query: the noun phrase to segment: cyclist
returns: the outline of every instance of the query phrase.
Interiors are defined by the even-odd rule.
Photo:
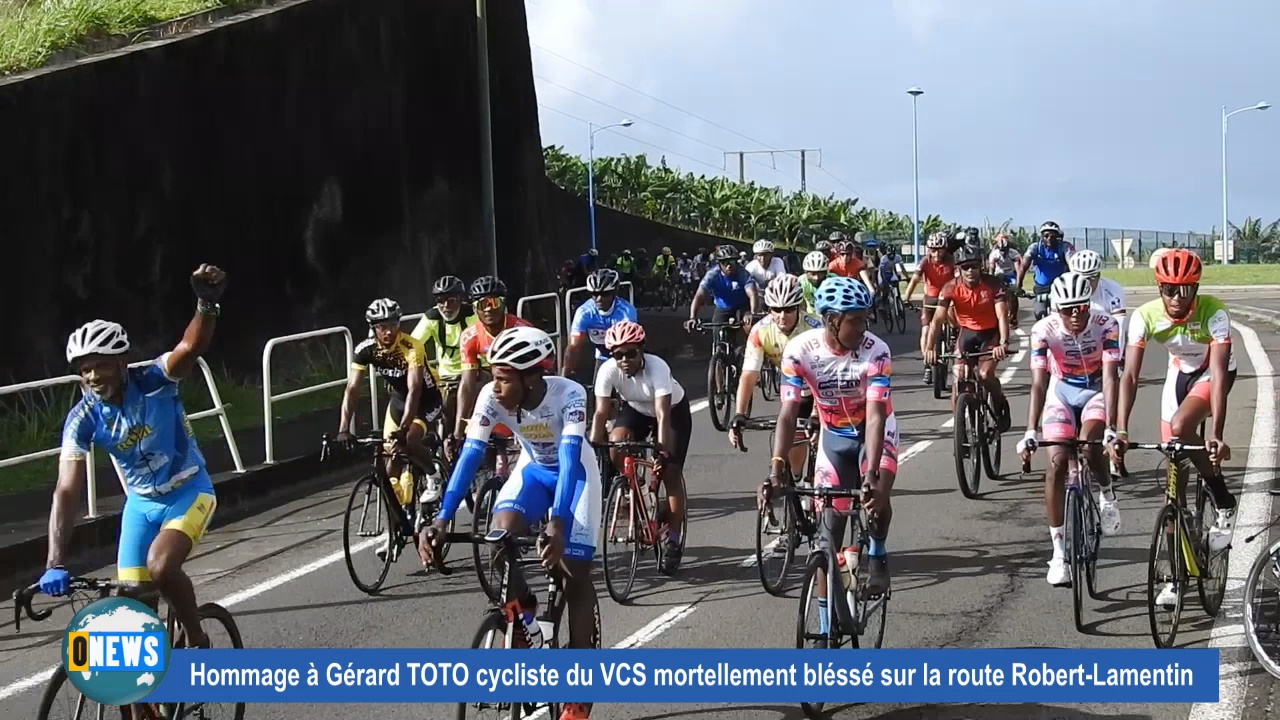
[[[645,440],[653,436],[659,446],[654,469],[667,489],[668,505],[661,522],[665,547],[661,572],[672,575],[679,566],[684,545],[681,530],[684,526],[685,500],[683,469],[692,432],[692,417],[686,392],[672,374],[669,365],[658,356],[644,352],[646,333],[642,326],[634,321],[623,321],[611,326],[606,335],[606,345],[612,357],[601,366],[595,381],[596,402],[592,427],[592,443],[602,444],[605,438],[606,426],[612,407],[611,396],[616,391],[624,402],[608,439],[612,441]],[[615,469],[622,466],[621,454],[613,449],[610,458]]]
[[[899,284],[902,278],[907,274],[900,258],[896,253],[893,247],[889,245],[885,245],[878,261],[876,282],[877,294],[877,303],[882,299],[891,299],[891,293],[899,291]]]
[[[1090,304],[1094,293],[1087,278],[1071,271],[1056,278],[1049,293],[1054,312],[1034,324],[1031,333],[1031,366],[1033,374],[1026,433],[1015,449],[1026,462],[1038,446],[1036,428],[1043,426],[1045,440],[1062,441],[1075,439],[1111,442],[1114,438],[1120,345],[1118,324],[1107,314],[1093,313]],[[1054,587],[1072,583],[1071,568],[1067,561],[1064,511],[1065,485],[1070,454],[1066,447],[1052,447],[1045,475],[1045,503],[1053,549],[1046,580]],[[1084,453],[1101,490],[1098,500],[1103,535],[1112,536],[1120,531],[1121,518],[1102,448],[1087,446]]]
[[[704,274],[709,269],[712,253],[705,248],[699,247],[693,259],[693,272],[695,277],[699,277]]]
[[[709,296],[714,301],[713,323],[720,323],[732,318],[742,319],[744,332],[750,329],[751,319],[749,312],[759,306],[756,282],[752,276],[738,263],[733,248],[726,246],[719,247],[713,257],[716,265],[706,272],[690,304],[689,318],[685,323],[685,330],[691,333],[697,322],[698,312]]]
[[[1127,304],[1124,289],[1115,281],[1101,276],[1103,261],[1101,256],[1095,251],[1084,249],[1074,253],[1067,259],[1070,271],[1082,275],[1088,279],[1093,292],[1092,297],[1092,312],[1113,317],[1117,322],[1123,339],[1127,324]]]
[[[434,364],[443,400],[443,425],[448,433],[456,424],[458,391],[462,373],[461,358],[461,337],[466,328],[478,320],[471,305],[467,300],[467,288],[461,279],[455,276],[448,275],[438,279],[433,285],[432,291],[435,301],[435,307],[429,309],[410,334],[413,338],[421,343],[426,350],[430,368]]]
[[[828,275],[828,269],[829,261],[825,252],[821,250],[814,250],[805,256],[802,266],[804,274],[800,279],[800,283],[805,301],[807,314],[817,314],[814,305],[814,297],[817,289]]]
[[[767,288],[769,284],[774,278],[787,272],[784,261],[775,255],[775,244],[768,240],[759,240],[754,243],[753,248],[754,259],[746,265],[746,269],[754,278],[757,288]]]
[[[832,277],[821,285],[816,300],[824,328],[807,331],[788,341],[783,354],[783,384],[776,428],[794,427],[800,416],[805,385],[816,398],[821,427],[815,471],[816,486],[852,487],[860,484],[863,490],[863,504],[869,514],[870,554],[868,590],[874,596],[889,590],[887,538],[892,516],[890,497],[897,468],[898,429],[890,397],[891,353],[885,342],[867,330],[867,315],[874,300],[868,288],[850,278]],[[794,442],[787,432],[776,432],[769,476],[761,488],[760,507],[767,507],[772,488],[778,485]],[[849,511],[849,499],[835,499],[823,513],[821,525],[822,541],[835,548],[842,546],[847,518],[832,511]],[[818,577],[819,597],[825,596],[825,577]]]
[[[1028,270],[1033,270],[1033,291],[1036,298],[1034,306],[1035,319],[1038,321],[1048,313],[1048,307],[1040,298],[1048,293],[1053,280],[1068,270],[1067,259],[1075,250],[1073,244],[1064,242],[1062,230],[1055,221],[1047,221],[1039,227],[1040,242],[1031,243],[1025,252],[1015,280],[1016,291],[1021,292],[1025,276]]]
[[[931,234],[926,242],[927,256],[918,265],[909,282],[903,301],[909,303],[916,287],[923,280],[925,288],[925,296],[922,304],[920,319],[921,323],[920,348],[922,355],[928,347],[929,332],[938,302],[938,296],[943,286],[956,276],[953,260],[947,250],[948,234],[940,231]],[[925,363],[923,382],[927,384],[932,383],[932,364]]]
[[[672,252],[671,248],[665,246],[661,249],[661,253],[654,259],[652,266],[652,274],[657,279],[670,279],[676,270],[677,261]]]
[[[1112,458],[1118,461],[1123,458],[1147,341],[1153,340],[1163,345],[1169,354],[1169,364],[1161,399],[1161,437],[1199,445],[1198,425],[1212,414],[1212,421],[1208,441],[1210,452],[1198,451],[1187,454],[1205,481],[1217,512],[1209,537],[1211,551],[1218,552],[1231,545],[1237,501],[1227,488],[1219,464],[1231,458],[1230,448],[1223,440],[1227,418],[1227,398],[1236,377],[1237,368],[1231,345],[1231,323],[1227,307],[1219,298],[1197,293],[1202,271],[1201,259],[1190,251],[1179,247],[1161,255],[1154,271],[1161,296],[1139,307],[1129,323],[1124,374],[1121,380],[1117,428],[1118,439],[1112,446]],[[1169,605],[1175,600],[1171,583],[1161,591],[1156,604]]]
[[[598,251],[593,247],[579,257],[577,262],[578,274],[579,278],[584,278],[597,269],[599,262]]]
[[[617,296],[620,277],[616,270],[600,269],[587,278],[587,289],[592,297],[583,303],[574,313],[569,342],[564,355],[564,373],[567,378],[578,368],[580,352],[588,342],[595,347],[596,369],[607,359],[605,337],[607,330],[613,325],[624,320],[637,321],[638,315],[635,307],[628,301]]]
[[[630,249],[625,249],[615,262],[614,267],[622,281],[631,282],[636,285],[636,263],[633,257]]]
[[[862,281],[870,291],[874,291],[875,286],[869,271],[860,257],[860,248],[851,241],[846,240],[836,246],[837,257],[829,263],[828,270],[831,275],[846,277]]]
[[[998,430],[1005,433],[1010,427],[1009,405],[995,371],[997,363],[1006,357],[1009,331],[1005,300],[1007,289],[1002,282],[982,272],[982,256],[963,246],[953,254],[957,277],[947,282],[939,292],[937,309],[930,324],[923,354],[926,366],[938,361],[935,343],[949,310],[954,309],[955,319],[960,328],[957,347],[965,353],[977,353],[990,349],[992,354],[979,360],[977,367],[978,379],[989,391],[998,420]],[[957,378],[961,375],[965,366],[957,361],[955,365]],[[952,385],[952,411],[955,407],[957,384]]]
[[[780,275],[773,280],[765,291],[765,304],[771,314],[753,327],[748,338],[740,375],[736,398],[736,412],[728,433],[731,446],[743,450],[742,430],[746,424],[753,393],[766,357],[781,372],[784,350],[789,340],[806,331],[823,327],[821,319],[804,311],[804,296],[798,279],[791,275]],[[795,444],[790,448],[787,455],[792,468],[803,468],[807,452],[804,442],[808,434],[798,427],[794,434]],[[801,402],[800,417],[807,419],[813,414],[813,397],[806,391]]]
[[[546,361],[554,361],[555,347],[550,337],[540,329],[525,326],[505,329],[493,341],[488,354],[494,377],[480,391],[464,445],[435,521],[420,533],[419,552],[424,565],[429,565],[483,460],[492,430],[499,424],[512,428],[521,448],[519,459],[495,500],[491,527],[523,536],[530,526],[547,519],[539,549],[544,569],[560,566],[565,573],[565,591],[569,612],[569,648],[590,649],[597,647],[596,626],[599,611],[592,575],[592,563],[600,520],[601,485],[598,465],[585,441],[586,389],[571,379],[546,375]],[[514,573],[515,583],[510,592],[520,599],[521,622],[516,623],[516,647],[539,647],[542,633],[537,621],[537,598],[521,573]],[[565,704],[561,720],[588,718],[590,705]]]
[[[827,240],[817,242],[813,250],[823,253],[828,263],[833,260],[835,255],[832,242]]]
[[[1017,272],[1022,260],[1021,253],[1011,244],[1007,233],[999,232],[993,240],[993,247],[988,258],[988,263],[991,274],[1003,278],[1010,291],[1007,298],[1009,306],[1010,322],[1013,327],[1018,327],[1018,297],[1015,291],[1016,287]]]
[[[182,565],[206,530],[216,506],[215,490],[178,391],[178,382],[189,375],[211,343],[226,282],[226,272],[205,263],[193,272],[190,280],[197,299],[196,311],[177,346],[144,368],[128,368],[129,339],[121,324],[94,319],[69,335],[65,357],[81,380],[83,396],[67,415],[62,435],[58,476],[50,510],[47,568],[38,583],[42,592],[55,597],[68,594],[70,577],[62,562],[78,520],[81,487],[86,482],[92,447],[104,448],[116,463],[125,490],[117,558],[117,576],[121,582],[137,586],[129,594],[145,592],[153,584],[172,606],[187,635],[190,647],[209,647],[208,639],[200,624],[194,588]]]

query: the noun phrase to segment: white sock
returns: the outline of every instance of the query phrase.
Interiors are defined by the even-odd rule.
[[[1065,525],[1058,527],[1050,527],[1050,534],[1053,547],[1053,557],[1056,559],[1061,559],[1065,557]]]

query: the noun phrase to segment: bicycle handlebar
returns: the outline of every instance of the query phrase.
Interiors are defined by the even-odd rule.
[[[639,450],[639,451],[652,450],[657,451],[661,449],[657,443],[645,441],[610,441],[593,445],[594,448],[602,449]]]
[[[32,621],[39,622],[44,621],[52,615],[55,608],[51,606],[42,610],[35,610],[32,606],[32,602],[35,596],[42,594],[38,583],[13,592],[15,633],[20,632],[21,619],[24,612]],[[72,576],[68,582],[68,592],[80,590],[104,590],[108,591],[121,587],[120,583],[110,580]]]
[[[1037,449],[1041,447],[1068,447],[1075,448],[1081,446],[1100,446],[1104,443],[1100,440],[1089,440],[1072,439],[1068,440],[1052,440],[1036,441]],[[1028,473],[1031,471],[1030,459],[1022,461],[1022,473]]]
[[[862,498],[862,488],[852,488],[820,486],[801,487],[793,486],[773,490],[779,494],[792,494],[802,496],[825,498],[850,498],[857,499]]]

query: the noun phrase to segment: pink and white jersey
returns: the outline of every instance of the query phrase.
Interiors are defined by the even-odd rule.
[[[820,328],[801,333],[788,342],[783,352],[781,397],[784,402],[800,402],[803,388],[807,385],[814,398],[822,424],[829,432],[861,440],[868,402],[884,403],[889,414],[893,412],[890,396],[891,357],[889,348],[885,342],[870,332],[865,333],[862,344],[853,352],[830,347],[825,338],[825,329]]]
[[[1049,370],[1053,378],[1072,386],[1084,388],[1094,387],[1101,381],[1103,362],[1120,363],[1121,351],[1119,326],[1116,320],[1108,315],[1093,312],[1084,330],[1078,335],[1070,334],[1059,314],[1055,312],[1036,322],[1031,331],[1031,366],[1033,370]]]

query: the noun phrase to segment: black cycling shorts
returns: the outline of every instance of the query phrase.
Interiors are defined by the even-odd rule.
[[[670,462],[682,464],[685,460],[692,431],[692,420],[688,395],[678,404],[671,407],[671,421],[673,436],[673,446],[670,450]],[[637,441],[643,441],[652,437],[656,441],[657,427],[657,418],[644,415],[627,403],[624,402],[614,426],[628,429]]]

